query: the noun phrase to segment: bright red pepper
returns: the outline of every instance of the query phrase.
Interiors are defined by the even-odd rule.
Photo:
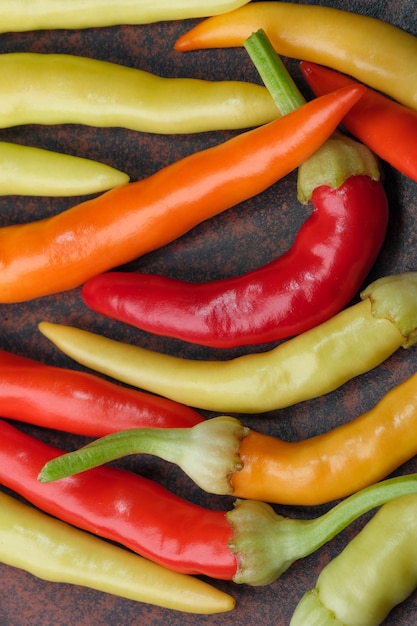
[[[69,478],[45,484],[40,482],[37,477],[44,463],[63,452],[23,433],[0,419],[0,483],[11,489],[42,510],[83,529],[121,544],[150,559],[176,571],[200,574],[257,585],[272,582],[296,560],[311,553],[333,537],[358,516],[393,497],[417,492],[417,475],[411,475],[380,483],[351,497],[329,511],[320,518],[309,520],[293,520],[277,515],[269,505],[249,500],[239,501],[232,511],[210,510],[180,498],[161,486],[132,472],[112,467],[100,467]]]
[[[367,88],[365,94],[344,118],[342,124],[354,136],[372,149],[374,153],[389,163],[398,170],[417,182],[417,111],[392,100],[371,88]],[[358,83],[349,77],[338,72],[310,62],[302,61],[301,69],[310,87],[316,95],[323,95],[337,89]]]
[[[113,272],[100,275],[87,281],[82,290],[83,301],[93,310],[154,333],[214,347],[223,347],[271,342],[304,332],[331,317],[344,307],[358,291],[372,266],[385,238],[388,216],[387,200],[381,183],[366,176],[351,176],[336,190],[324,185],[315,189],[312,197],[313,213],[302,226],[294,243],[290,250],[265,266],[238,277],[203,283],[191,283],[157,275]]]
[[[4,417],[26,422],[48,428],[89,436],[101,436],[120,429],[144,426],[153,427],[187,427],[202,421],[203,417],[192,409],[181,404],[137,390],[121,386],[89,373],[51,366],[28,358],[0,350],[0,414]]]
[[[312,199],[313,211],[301,228],[290,250],[266,265],[240,276],[202,283],[192,283],[149,274],[110,273],[93,277],[83,286],[82,295],[85,303],[96,311],[151,332],[213,347],[226,347],[273,342],[304,332],[328,319],[341,310],[356,295],[373,264],[384,241],[388,219],[388,204],[379,176],[378,165],[372,153],[361,144],[337,135],[326,141],[299,169],[299,196],[302,201]],[[304,100],[263,31],[259,31],[247,40],[248,51],[272,94],[279,109],[285,114],[300,106]]]

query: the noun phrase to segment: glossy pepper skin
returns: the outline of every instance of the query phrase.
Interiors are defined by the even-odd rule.
[[[253,2],[229,13],[204,20],[180,37],[175,44],[176,49],[183,51],[207,48],[217,48],[241,46],[246,38],[259,29],[264,29],[278,54],[323,65],[350,75],[364,83],[390,96],[407,106],[417,109],[417,74],[414,60],[417,54],[417,37],[393,25],[378,19],[326,6],[298,4],[286,2]]]
[[[0,195],[69,196],[97,193],[129,182],[129,175],[105,164],[88,159],[34,147],[4,142],[0,142]]]
[[[47,365],[41,362],[0,350],[0,413],[2,417],[21,421],[52,429],[88,436],[101,436],[120,429],[138,427],[189,427],[203,420],[202,416],[190,408],[172,401],[113,383],[90,373]]]
[[[343,551],[325,566],[319,575],[315,588],[305,594],[297,606],[289,626],[380,626],[394,607],[405,600],[417,587],[417,565],[416,542],[417,498],[411,495],[395,499],[382,506],[362,529],[348,544]]]
[[[82,288],[83,301],[93,310],[153,333],[213,347],[227,347],[271,342],[299,334],[329,319],[351,301],[361,287],[377,256],[384,241],[388,219],[388,203],[382,184],[366,175],[356,175],[348,178],[336,189],[323,185],[313,190],[312,197],[313,211],[301,228],[291,248],[281,256],[265,265],[241,276],[203,283],[192,283],[156,275],[119,272],[112,272],[91,278]]]
[[[234,598],[197,579],[171,571],[147,560],[53,518],[0,492],[0,562],[20,568],[42,579],[53,582],[79,585],[133,600],[189,613],[210,614],[231,611],[234,607]]]
[[[6,303],[23,301],[76,287],[95,275],[128,262],[176,239],[204,220],[216,215],[261,192],[294,169],[317,149],[329,136],[353,104],[360,98],[363,91],[362,87],[354,87],[310,102],[293,112],[271,123],[240,134],[221,144],[190,155],[164,168],[146,179],[124,185],[48,218],[33,223],[7,226],[0,229],[0,302]]]
[[[168,20],[185,19],[203,17],[232,10],[244,4],[249,0],[209,0],[203,4],[197,3],[193,0],[159,0],[153,3],[146,0],[120,0],[116,3],[111,0],[75,0],[70,4],[64,0],[31,0],[30,4],[23,0],[18,0],[14,3],[2,2],[0,6],[0,32],[6,32],[10,31],[15,32],[42,29],[76,29],[109,26],[124,24],[142,24]]]
[[[413,109],[400,104],[372,89],[367,88],[365,94],[345,117],[342,124],[351,134],[371,148],[374,153],[413,180],[417,182],[417,112]],[[303,74],[312,90],[317,96],[345,86],[355,84],[354,80],[347,76],[319,65],[302,61],[300,66]]]
[[[401,347],[411,346],[417,340],[417,273],[412,272],[377,279],[362,292],[362,301],[345,309],[325,322],[265,352],[245,354],[230,360],[192,360],[160,353],[134,345],[116,341],[104,336],[80,329],[44,321],[39,324],[39,330],[61,350],[76,361],[92,369],[136,387],[156,393],[193,407],[227,413],[259,413],[278,409],[322,395],[336,389],[352,378],[372,369],[385,360]]]
[[[170,569],[184,573],[192,573],[254,585],[268,584],[277,578],[296,560],[319,548],[360,515],[394,497],[417,492],[417,476],[413,474],[377,484],[352,496],[320,517],[310,520],[295,520],[278,515],[269,505],[251,500],[239,501],[231,511],[211,510],[181,499],[160,485],[131,472],[111,467],[100,467],[76,476],[46,484],[38,480],[38,474],[45,463],[62,452],[0,421],[0,483],[11,489],[45,512],[75,526],[116,542]]]
[[[62,477],[94,467],[129,454],[150,453],[178,464],[201,488],[213,493],[270,502],[305,506],[323,504],[346,496],[382,479],[417,454],[417,383],[416,373],[383,397],[374,408],[357,418],[330,431],[302,441],[288,442],[245,428],[238,419],[225,416],[213,418],[190,429],[163,430],[135,429],[112,434],[55,460],[45,468],[45,475],[51,472],[53,476]]]
[[[163,133],[187,133],[236,128],[247,128],[275,120],[279,114],[267,90],[262,86],[241,81],[208,81],[191,78],[165,78],[139,69],[92,58],[66,54],[19,52],[0,54],[0,94],[2,101],[2,115],[0,119],[0,128],[26,124],[53,124],[74,123],[100,127],[120,127],[142,132]]]

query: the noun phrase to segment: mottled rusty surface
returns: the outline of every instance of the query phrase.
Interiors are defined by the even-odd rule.
[[[44,582],[23,571],[0,565],[0,626],[123,626],[144,625],[185,626],[199,624],[205,626],[252,626],[261,620],[263,626],[286,626],[301,595],[313,585],[320,570],[366,522],[366,516],[329,544],[310,557],[295,564],[280,580],[269,586],[257,588],[240,587],[228,582],[214,583],[236,597],[237,607],[231,614],[208,617],[196,617],[132,602],[78,587]],[[159,272],[196,281],[238,274],[264,263],[289,247],[298,226],[306,217],[309,208],[299,206],[295,198],[295,177],[293,173],[260,196],[201,225],[177,241],[130,264],[126,269]],[[196,52],[183,55],[173,50],[174,40],[191,25],[184,22],[75,31],[0,34],[0,51],[64,52],[101,58],[170,76],[196,76],[216,79],[229,78],[257,80],[256,73],[242,50]],[[118,129],[95,129],[78,126],[46,127],[29,126],[0,130],[0,139],[41,146],[105,161],[128,172],[133,179],[144,177],[182,156],[232,136],[228,132],[186,136],[155,136]],[[16,305],[0,306],[0,347],[52,364],[77,367],[37,332],[37,323],[42,319],[75,325],[155,349],[196,358],[226,358],[250,350],[244,349],[217,351],[154,337],[102,318],[88,311],[81,301],[79,288],[68,292]],[[330,395],[286,410],[261,416],[241,416],[247,425],[289,440],[297,440],[325,431],[358,415],[374,405],[384,393],[413,373],[417,366],[417,351],[412,349],[397,353],[375,371],[354,380]],[[415,269],[417,257],[417,185],[383,164],[391,211],[390,223],[386,243],[367,281],[386,274]],[[327,5],[377,16],[417,34],[417,16],[414,0],[381,2],[374,0],[328,0]],[[76,199],[56,199],[0,197],[0,225],[30,221],[61,211],[75,203]],[[181,495],[209,506],[223,508],[229,501],[205,495],[185,481],[181,474],[161,463],[143,460],[135,466],[128,460],[119,463],[153,477]],[[416,623],[417,597],[415,592],[410,599],[392,612],[386,623],[392,626],[411,626]],[[25,430],[49,442],[71,448],[76,442],[72,437],[25,426]],[[308,510],[277,507],[277,511],[294,516],[314,516],[327,509],[323,506]],[[417,463],[414,459],[398,470],[396,474],[417,471]],[[296,62],[286,60],[295,77],[301,81]]]

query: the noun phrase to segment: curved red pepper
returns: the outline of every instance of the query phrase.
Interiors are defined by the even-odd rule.
[[[376,154],[401,172],[417,182],[417,112],[401,104],[390,99],[370,88],[366,88],[364,95],[345,117],[342,123],[349,132],[365,144]],[[326,94],[342,87],[351,86],[359,83],[347,76],[335,71],[310,62],[303,61],[300,66],[304,76],[312,90],[317,96]]]
[[[192,409],[170,400],[144,392],[119,385],[86,372],[50,366],[25,357],[0,350],[0,414],[4,417],[26,422],[44,427],[93,437],[105,435],[123,428],[142,427],[188,427],[202,421],[203,417]]]
[[[237,569],[236,558],[229,546],[232,535],[232,529],[226,517],[226,512],[212,511],[184,500],[152,481],[130,472],[110,467],[101,467],[61,481],[43,484],[36,479],[44,463],[63,452],[28,435],[0,420],[0,483],[11,489],[42,510],[66,522],[100,536],[119,543],[140,554],[171,569],[186,573],[199,573],[222,579],[232,579]]]
[[[284,254],[268,264],[242,276],[204,283],[191,283],[155,275],[115,272],[99,275],[87,281],[82,290],[83,301],[93,310],[154,333],[214,347],[227,347],[271,342],[304,332],[336,314],[355,296],[371,268],[384,240],[388,221],[388,208],[386,196],[381,183],[366,175],[350,176],[337,190],[323,184],[314,190],[312,196],[313,212],[301,228],[292,247]]]

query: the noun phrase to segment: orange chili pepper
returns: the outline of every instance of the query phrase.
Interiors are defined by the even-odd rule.
[[[322,434],[296,442],[289,442],[246,428],[234,417],[220,416],[207,420],[189,429],[131,429],[114,433],[94,441],[83,448],[54,459],[46,464],[41,474],[43,479],[53,480],[77,473],[128,454],[149,453],[178,464],[197,484],[208,492],[267,502],[305,506],[326,503],[353,493],[380,480],[414,456],[417,451],[417,373],[386,394],[375,407],[355,419]]]
[[[57,215],[30,224],[6,226],[0,230],[0,303],[17,302],[73,288],[95,275],[128,262],[177,238],[201,222],[261,192],[301,164],[329,137],[341,120],[362,95],[365,88],[355,86],[313,100],[293,112],[265,125],[239,135],[217,146],[195,153],[168,166],[146,179],[124,185],[69,209]]]

